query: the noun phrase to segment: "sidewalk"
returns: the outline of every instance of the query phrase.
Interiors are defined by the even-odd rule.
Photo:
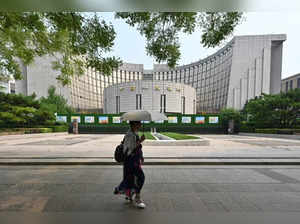
[[[276,138],[288,139],[299,140],[300,142],[300,135],[295,135],[279,134],[271,134],[255,133],[246,133],[240,132],[239,135],[242,136],[248,136],[259,137]]]
[[[149,145],[146,140],[143,148],[145,160],[144,165],[300,165],[300,141],[298,140],[235,135],[200,135],[202,139],[209,143],[208,145],[172,146],[159,146]],[[120,165],[113,160],[114,150],[116,146],[122,139],[123,135],[69,135],[64,132],[59,134],[41,134],[10,136],[7,138],[0,136],[0,165],[100,165]]]

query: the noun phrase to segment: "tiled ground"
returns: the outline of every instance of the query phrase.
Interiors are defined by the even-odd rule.
[[[146,176],[146,181],[143,191],[143,197],[148,206],[144,212],[262,212],[300,212],[300,167],[259,167],[255,168],[247,167],[219,167],[175,166],[171,167],[147,166],[143,168]],[[122,171],[121,167],[97,166],[88,166],[48,167],[44,166],[26,167],[4,167],[0,168],[0,212],[18,212],[113,212],[122,213],[137,209],[132,205],[125,204],[122,196],[116,196],[112,194],[113,187],[119,183]]]

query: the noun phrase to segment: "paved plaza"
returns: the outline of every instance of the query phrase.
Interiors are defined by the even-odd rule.
[[[146,180],[143,192],[143,198],[148,207],[142,211],[137,209],[131,204],[126,204],[123,196],[112,194],[114,186],[120,182],[122,172],[122,168],[118,166],[38,166],[12,167],[1,166],[0,173],[1,178],[0,187],[0,219],[2,215],[15,216],[29,214],[46,214],[50,215],[61,214],[69,215],[77,213],[84,214],[94,213],[103,214],[111,214],[120,221],[128,214],[135,214],[152,215],[157,213],[201,215],[204,219],[206,215],[212,214],[235,215],[239,213],[249,214],[253,216],[271,213],[293,214],[300,214],[300,168],[296,166],[277,167],[273,166],[258,166],[254,167],[238,166],[220,166],[216,167],[210,166],[144,166]]]
[[[146,140],[144,144],[143,149],[146,164],[151,165],[155,164],[182,163],[206,164],[222,163],[226,164],[235,163],[246,161],[262,165],[266,162],[273,162],[290,163],[290,165],[300,165],[300,136],[295,136],[295,139],[274,138],[253,136],[235,135],[200,135],[198,136],[208,144],[198,146],[188,143],[184,146],[169,145],[171,146],[151,145],[151,141]],[[111,165],[115,164],[113,157],[115,147],[119,144],[123,137],[123,135],[98,134],[90,135],[89,134],[75,135],[64,133],[53,133],[49,134],[40,134],[22,135],[0,136],[0,164],[4,165],[11,162],[14,164],[22,162],[47,164],[65,162],[63,163],[85,164],[94,163],[99,165],[104,164]]]
[[[146,180],[143,192],[143,198],[147,204],[147,209],[140,211],[131,204],[125,204],[122,196],[116,196],[112,194],[113,188],[120,182],[122,174],[122,168],[119,164],[98,166],[71,165],[65,166],[61,164],[48,166],[38,165],[33,166],[11,165],[7,166],[2,162],[13,161],[17,164],[23,161],[43,161],[80,161],[108,161],[113,162],[112,158],[115,146],[121,141],[123,135],[71,135],[64,133],[55,133],[51,134],[41,134],[0,136],[0,223],[16,223],[31,219],[33,223],[110,223],[110,221],[134,223],[140,218],[145,223],[159,223],[151,220],[156,217],[160,221],[164,218],[173,219],[172,223],[183,223],[188,219],[195,218],[197,224],[201,220],[207,220],[206,223],[242,223],[270,223],[283,223],[288,220],[292,223],[299,223],[300,201],[300,166],[284,165],[243,165],[244,162],[255,161],[272,161],[276,164],[282,161],[289,163],[293,161],[300,161],[300,139],[291,139],[236,135],[204,135],[198,136],[208,141],[209,145],[197,146],[152,146],[146,143],[143,148],[146,161],[168,161],[168,165],[158,166],[144,165]],[[215,161],[219,166],[209,165],[192,165],[194,161]],[[240,162],[239,166],[221,165],[224,160]],[[176,165],[178,161],[185,161],[184,165]],[[45,219],[53,220],[48,222],[38,222]],[[133,217],[133,221],[128,222],[127,217]],[[183,221],[179,222],[180,218],[186,217]]]

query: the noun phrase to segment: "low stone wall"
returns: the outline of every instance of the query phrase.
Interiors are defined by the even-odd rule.
[[[203,139],[194,139],[190,140],[145,140],[147,141],[143,142],[143,145],[156,146],[209,146],[210,144],[209,140]]]

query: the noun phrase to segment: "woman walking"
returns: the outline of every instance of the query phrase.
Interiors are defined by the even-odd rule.
[[[119,186],[114,189],[114,194],[120,194],[125,193],[127,201],[133,201],[135,205],[139,208],[143,208],[147,207],[141,198],[141,190],[144,184],[145,176],[143,171],[141,165],[144,161],[141,143],[145,140],[145,136],[143,134],[140,139],[138,135],[138,131],[141,126],[141,121],[130,121],[130,128],[126,134],[124,138],[124,143],[123,151],[126,156],[125,160],[123,164],[123,179]],[[134,201],[133,198],[134,193],[135,195]]]

